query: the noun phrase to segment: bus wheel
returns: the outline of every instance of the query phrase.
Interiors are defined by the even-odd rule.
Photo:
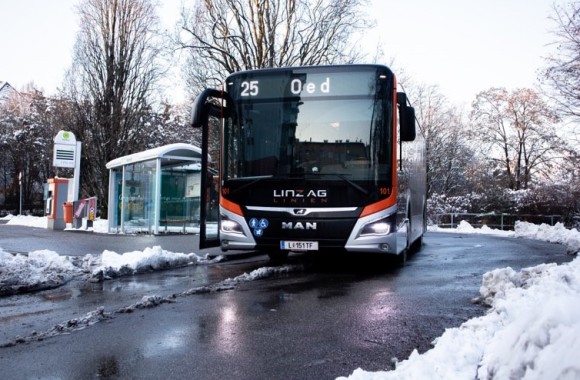
[[[396,256],[396,263],[401,266],[405,264],[407,260],[408,250],[406,247],[400,254]]]
[[[408,209],[407,213],[408,219],[407,217],[406,234],[406,245],[402,252],[397,256],[397,264],[402,265],[406,263],[410,249],[411,249],[411,230],[412,232],[411,225],[410,212]]]
[[[287,260],[289,253],[288,251],[274,250],[267,252],[271,262],[276,263],[283,263]]]

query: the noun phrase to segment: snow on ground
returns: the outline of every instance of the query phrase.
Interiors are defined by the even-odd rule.
[[[560,265],[544,264],[517,272],[510,268],[497,269],[483,275],[479,301],[491,307],[484,316],[471,319],[457,328],[449,328],[433,342],[433,348],[421,355],[415,350],[407,360],[397,363],[395,371],[367,372],[359,368],[349,376],[340,378],[352,380],[427,379],[457,380],[472,379],[580,379],[580,362],[578,358],[580,347],[580,258],[576,258],[572,262]],[[523,222],[517,222],[514,233],[486,228],[476,229],[463,221],[457,229],[447,231],[469,233],[480,233],[538,239],[566,245],[569,253],[577,253],[580,249],[580,231],[567,229],[561,224],[551,227],[546,225],[539,226]],[[446,230],[438,228],[429,228],[440,232]]]
[[[10,214],[0,219],[1,220],[7,220],[7,224],[41,228],[47,228],[47,224],[48,222],[46,217],[38,217],[26,215],[22,215],[14,216]]]
[[[441,232],[446,232],[474,234],[482,234],[509,237],[525,238],[541,240],[564,245],[567,247],[567,252],[572,254],[580,252],[580,232],[574,229],[566,229],[562,222],[552,226],[545,224],[537,225],[520,221],[516,222],[514,231],[507,231],[492,229],[486,226],[479,228],[475,228],[466,221],[461,221],[456,229],[442,228],[435,226],[430,226],[428,231]]]
[[[223,258],[220,256],[210,259],[208,255],[201,257],[194,253],[185,254],[163,250],[159,245],[139,251],[133,251],[120,254],[114,251],[104,250],[100,258],[100,264],[91,271],[93,278],[99,280],[153,271],[173,268],[196,264],[208,264],[219,261]]]
[[[568,264],[544,264],[517,272],[510,268],[497,269],[484,274],[478,302],[491,306],[484,316],[471,319],[459,327],[448,329],[433,342],[433,348],[422,354],[414,351],[408,359],[397,363],[395,371],[369,372],[357,368],[350,376],[339,378],[352,380],[403,379],[543,379],[580,379],[580,363],[577,359],[580,347],[580,259],[576,258]],[[162,269],[176,266],[197,264],[210,261],[194,254],[172,253],[155,246],[146,250],[120,254],[105,250],[100,257],[87,256],[76,260],[47,250],[31,252],[27,255],[14,255],[3,251],[0,246],[0,288],[5,285],[30,287],[31,291],[45,286],[56,286],[84,273],[97,280],[148,270]],[[532,238],[566,245],[569,254],[580,252],[580,231],[566,229],[563,225],[549,226],[518,222],[512,232],[473,227],[466,222],[461,222],[457,229],[441,229],[430,226],[430,231],[489,234],[519,238]],[[295,270],[291,265],[259,269],[213,285],[190,289],[182,294],[168,297],[146,296],[139,302],[116,311],[122,313],[173,301],[173,297],[234,288],[237,284]],[[78,320],[72,320],[53,328],[57,332],[75,330],[109,317],[101,308]],[[12,217],[7,223],[46,227],[46,219],[28,217]],[[93,228],[98,233],[100,224],[96,223]],[[51,330],[43,334],[48,335],[56,333]]]
[[[46,289],[60,286],[69,281],[77,274],[78,270],[68,256],[60,256],[55,252],[47,250],[43,250],[31,252],[26,255],[18,254],[16,255],[6,252],[0,247],[0,296],[9,294]]]

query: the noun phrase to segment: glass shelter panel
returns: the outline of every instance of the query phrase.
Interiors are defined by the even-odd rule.
[[[188,165],[170,166],[164,166],[161,170],[161,188],[160,221],[160,232],[173,232],[192,233],[199,232],[199,214],[200,190],[201,186],[200,181],[200,173],[199,164],[186,164]]]
[[[109,216],[113,223],[110,226],[114,229],[110,232],[119,232],[120,230],[122,217],[122,202],[123,198],[122,195],[123,173],[123,167],[118,167],[113,169],[112,169],[110,174],[112,177],[113,188],[109,190],[113,192],[114,195],[112,199],[113,205],[112,212]]]
[[[123,232],[129,233],[146,232],[150,233],[154,227],[155,219],[154,215],[155,187],[156,161],[152,160],[124,166],[124,170],[122,192],[122,200],[119,211],[122,215],[122,226]]]

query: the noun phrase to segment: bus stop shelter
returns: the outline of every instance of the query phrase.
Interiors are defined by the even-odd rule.
[[[132,154],[112,160],[106,166],[109,171],[108,211],[109,233],[144,233],[155,234],[171,232],[188,233],[197,233],[199,229],[199,207],[201,183],[201,149],[191,144],[176,143]]]

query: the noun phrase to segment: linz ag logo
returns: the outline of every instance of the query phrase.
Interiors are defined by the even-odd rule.
[[[308,190],[302,189],[273,189],[273,204],[320,204],[328,202],[327,197],[327,189],[312,189]]]

